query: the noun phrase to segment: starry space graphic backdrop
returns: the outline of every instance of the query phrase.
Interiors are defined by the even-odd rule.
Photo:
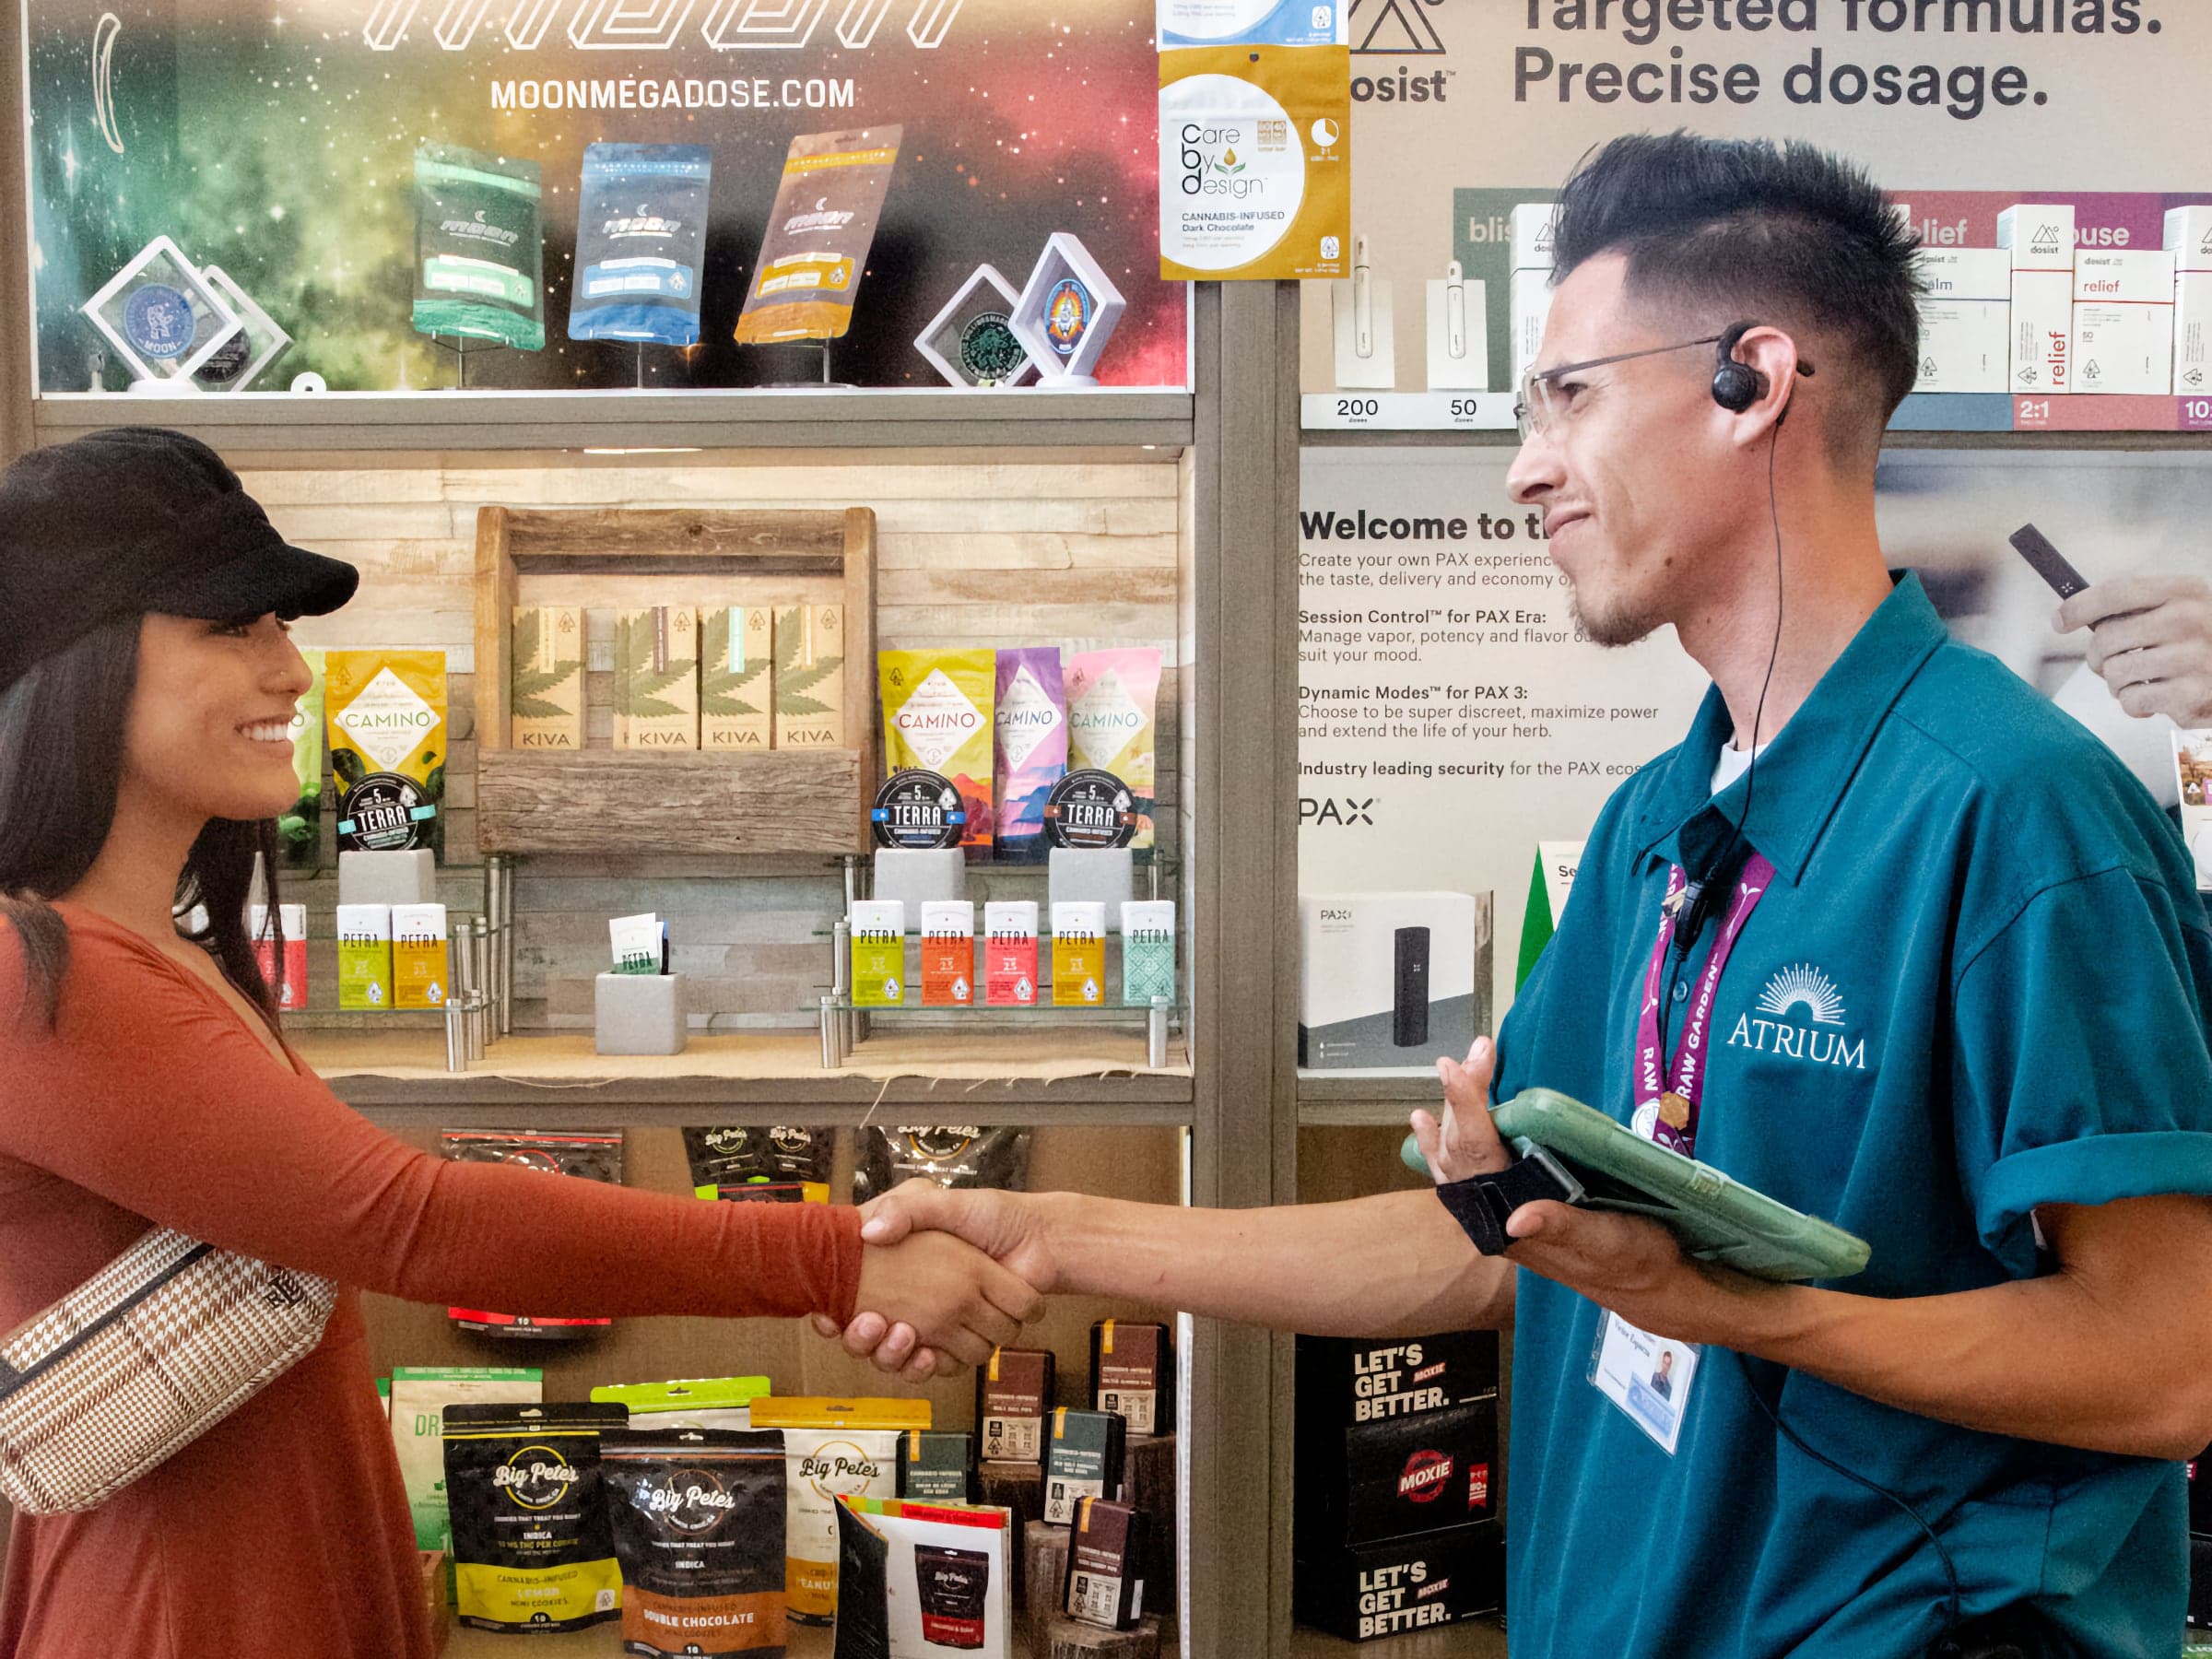
[[[296,340],[262,391],[318,371],[333,390],[399,391],[453,383],[453,353],[413,332],[416,147],[428,139],[536,162],[543,169],[547,344],[542,352],[472,349],[466,371],[471,388],[618,388],[638,383],[641,352],[618,342],[572,342],[566,335],[579,183],[584,147],[596,142],[707,144],[713,154],[700,345],[641,353],[644,383],[653,387],[745,387],[819,376],[801,348],[739,347],[732,339],[789,143],[795,135],[900,124],[903,142],[851,331],[830,359],[840,382],[877,388],[944,384],[912,342],[976,267],[989,262],[1018,289],[1053,231],[1081,239],[1129,300],[1098,374],[1104,384],[1182,387],[1186,382],[1186,289],[1158,279],[1156,60],[1151,0],[29,0],[34,260],[41,390],[85,391],[103,342],[77,308],[155,236],[168,234],[195,265],[219,265]],[[572,83],[629,84],[629,97],[722,83],[723,107],[545,108],[567,102]],[[559,83],[549,98],[506,88]]]

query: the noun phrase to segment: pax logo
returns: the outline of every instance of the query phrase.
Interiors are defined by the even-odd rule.
[[[535,52],[565,12],[564,36],[575,50],[665,52],[674,49],[702,0],[434,0],[430,35],[441,48],[456,52],[470,49],[489,21],[509,50]],[[808,46],[834,3],[839,16],[833,28],[837,43],[848,50],[867,50],[899,0],[705,0],[700,37],[714,51],[798,50]],[[375,0],[361,33],[373,51],[394,51],[406,40],[425,0]],[[916,0],[904,29],[914,47],[933,51],[942,45],[964,0]]]
[[[1373,810],[1377,803],[1375,798],[1360,799],[1327,797],[1321,798],[1302,797],[1300,804],[1300,825],[1351,827],[1356,826],[1372,827],[1375,823]]]

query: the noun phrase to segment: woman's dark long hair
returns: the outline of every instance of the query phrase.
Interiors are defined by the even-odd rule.
[[[24,945],[27,997],[37,997],[49,1028],[57,1019],[60,988],[69,955],[66,925],[49,901],[73,889],[87,875],[112,831],[124,766],[125,725],[136,677],[141,618],[135,616],[101,626],[71,646],[42,660],[0,695],[0,922],[11,925]],[[210,819],[194,842],[174,897],[179,912],[202,905],[208,919],[204,929],[186,935],[209,951],[233,986],[274,1023],[277,1001],[259,969],[245,916],[258,860],[265,875],[268,924],[283,957],[276,880],[277,838],[275,823]]]

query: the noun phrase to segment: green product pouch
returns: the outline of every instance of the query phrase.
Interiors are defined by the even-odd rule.
[[[541,350],[545,343],[541,172],[537,164],[427,141],[417,149],[415,160],[416,251],[412,323],[417,333],[485,339],[524,350]]]

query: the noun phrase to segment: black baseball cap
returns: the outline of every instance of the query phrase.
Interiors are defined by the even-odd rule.
[[[218,620],[276,614],[288,619],[335,611],[351,598],[359,580],[354,566],[288,545],[213,448],[182,433],[153,428],[120,428],[29,453],[0,473],[0,690],[15,683],[29,668],[112,620],[149,612]]]

